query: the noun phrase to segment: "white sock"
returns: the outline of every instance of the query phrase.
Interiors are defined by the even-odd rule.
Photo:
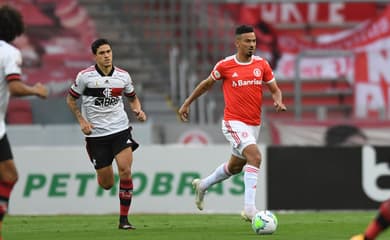
[[[246,165],[244,169],[244,176],[245,194],[244,201],[245,207],[245,211],[247,212],[251,212],[256,210],[255,202],[256,192],[257,182],[258,178],[258,174],[259,168],[250,165]]]
[[[213,173],[212,173],[201,181],[200,187],[202,190],[206,190],[211,186],[222,181],[227,179],[228,178],[232,175],[229,171],[227,167],[227,163],[224,163],[216,168]]]

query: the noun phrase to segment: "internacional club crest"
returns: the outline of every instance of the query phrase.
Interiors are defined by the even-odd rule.
[[[260,77],[261,75],[261,70],[259,68],[255,68],[253,71],[254,76],[256,77]]]

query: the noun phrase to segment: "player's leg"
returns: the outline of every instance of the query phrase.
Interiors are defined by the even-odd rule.
[[[258,211],[255,205],[256,190],[258,178],[258,174],[261,161],[261,155],[259,150],[256,144],[250,144],[244,149],[243,154],[247,160],[247,164],[244,168],[244,183],[245,187],[244,202],[244,216],[246,216],[247,220],[251,220],[252,218]]]
[[[122,229],[129,229],[127,230],[135,229],[135,227],[129,223],[128,218],[129,210],[131,205],[133,189],[133,184],[131,174],[131,168],[133,156],[132,149],[129,147],[119,152],[115,157],[117,163],[119,176],[120,180],[119,187],[120,213],[120,217],[119,222],[120,220],[119,228]]]
[[[230,160],[226,163],[224,163],[219,166],[208,176],[201,180],[200,188],[203,190],[206,190],[213,185],[217,183],[221,182],[225,180],[231,176],[239,173],[242,171],[243,167],[246,163],[246,160],[238,157],[232,154]]]
[[[97,180],[99,185],[100,186],[106,190],[107,190],[111,189],[114,185],[115,181],[113,169],[111,164],[108,166],[102,168],[96,169],[97,176]]]
[[[15,184],[17,180],[18,176],[16,167],[14,163],[12,154],[9,142],[6,135],[0,140],[0,240],[2,239],[2,230],[3,220],[5,215],[7,211],[10,195]]]
[[[203,210],[204,206],[204,197],[206,192],[209,187],[216,183],[220,182],[228,178],[233,174],[229,171],[228,167],[228,163],[224,163],[219,166],[208,176],[203,179],[195,179],[191,182],[195,190],[195,203],[197,207],[199,210]],[[231,129],[226,126],[225,121],[222,121],[222,131],[228,141],[233,145],[235,141],[235,139],[232,135],[230,130]]]
[[[208,188],[217,183],[221,182],[225,180],[234,174],[238,173],[236,172],[232,172],[230,171],[228,166],[231,165],[230,162],[234,161],[236,157],[232,155],[231,159],[230,159],[229,163],[225,163],[224,163],[219,166],[208,176],[202,179],[195,179],[191,182],[195,190],[195,203],[199,210],[203,210],[204,206],[204,196]],[[245,160],[244,163],[245,165]]]
[[[137,149],[139,145],[132,137],[131,132],[131,128],[126,130],[119,133],[116,137],[113,144],[113,152],[114,152],[119,174],[120,179],[119,188],[120,212],[119,223],[119,229],[129,230],[136,229],[128,220],[128,216],[132,201],[133,185],[132,177],[131,173],[133,157],[133,152]]]
[[[386,229],[389,227],[390,223],[390,200],[387,200],[381,204],[377,215],[375,219],[373,219],[366,229],[364,234],[365,240],[370,240],[374,239]]]
[[[351,240],[371,240],[375,239],[379,235],[386,229],[390,226],[390,199],[382,203],[378,210],[378,212],[376,218],[371,221],[365,231],[364,234],[360,234],[352,237]]]
[[[230,141],[233,147],[232,151],[233,155],[240,159],[245,160],[246,164],[244,168],[244,186],[245,190],[244,197],[244,210],[241,214],[245,220],[250,220],[255,214],[258,211],[255,205],[256,189],[259,169],[261,161],[261,155],[259,150],[257,146],[257,137],[259,134],[260,126],[249,126],[242,122],[238,121],[229,121],[224,123],[228,127],[228,132],[232,137],[234,141]],[[237,167],[241,170],[243,166],[243,161],[237,161]],[[233,171],[231,166],[229,169]]]
[[[91,163],[93,164],[97,174],[97,181],[99,185],[106,190],[111,189],[115,182],[113,169],[112,166],[112,162],[114,158],[113,152],[111,148],[111,136],[106,137],[90,138],[86,138],[86,143],[87,141],[86,147]]]

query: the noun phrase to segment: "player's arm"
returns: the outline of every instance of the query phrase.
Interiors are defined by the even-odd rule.
[[[141,103],[137,95],[133,95],[128,97],[130,108],[134,114],[135,114],[137,119],[140,121],[146,121],[147,117],[145,113],[142,109]]]
[[[190,104],[203,94],[209,90],[214,85],[215,81],[210,75],[207,79],[203,80],[198,84],[190,95],[190,96],[186,98],[186,99],[178,111],[178,113],[182,121],[188,121],[189,110]]]
[[[12,80],[8,82],[8,88],[12,96],[20,97],[25,96],[37,96],[41,98],[46,98],[48,95],[48,90],[44,85],[40,83],[36,83],[35,85],[31,86],[27,85],[20,80]]]
[[[93,125],[89,122],[83,117],[79,108],[77,105],[77,98],[76,98],[70,94],[68,94],[66,100],[66,102],[70,110],[74,115],[79,123],[81,129],[84,134],[89,135],[92,133]]]
[[[285,105],[283,104],[282,99],[282,93],[276,82],[277,81],[273,81],[269,83],[267,83],[267,85],[269,90],[270,90],[272,97],[274,101],[274,106],[276,111],[278,112],[282,111],[286,111],[287,109]]]

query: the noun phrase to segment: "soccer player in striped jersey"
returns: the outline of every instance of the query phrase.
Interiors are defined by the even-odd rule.
[[[96,64],[85,69],[79,72],[76,79],[70,88],[66,101],[70,109],[78,121],[86,139],[86,146],[90,159],[96,171],[98,184],[103,188],[107,190],[112,188],[114,184],[114,174],[112,166],[113,159],[115,158],[120,179],[119,188],[120,211],[119,224],[118,229],[131,230],[136,228],[127,220],[132,198],[133,184],[131,173],[131,169],[133,158],[133,152],[138,148],[139,144],[133,139],[131,134],[132,128],[129,124],[129,119],[125,110],[122,95],[127,96],[130,108],[138,120],[142,122],[146,120],[146,115],[142,110],[140,101],[136,94],[131,77],[128,72],[113,65],[113,57],[111,45],[107,39],[97,39],[92,43],[91,48]],[[81,96],[81,112],[77,104],[77,101]]]
[[[190,104],[207,91],[217,82],[222,82],[222,88],[225,104],[224,113],[224,117],[222,121],[222,130],[227,140],[231,143],[232,149],[232,153],[229,161],[220,165],[208,176],[202,179],[194,179],[192,183],[195,189],[195,202],[199,210],[204,209],[203,202],[206,191],[212,185],[225,180],[231,176],[239,173],[244,169],[244,184],[245,188],[244,199],[244,207],[241,214],[244,220],[250,221],[258,211],[255,205],[256,186],[258,177],[258,173],[261,161],[261,153],[257,146],[257,139],[259,134],[261,123],[262,87],[263,85],[267,86],[271,93],[274,103],[274,107],[277,112],[286,111],[286,107],[282,101],[282,93],[277,84],[272,70],[268,62],[264,59],[253,55],[256,49],[256,38],[252,26],[243,25],[236,28],[235,37],[236,54],[225,58],[217,63],[208,78],[200,82],[195,88],[188,98],[183,103],[178,112],[182,121],[188,121]]]
[[[21,96],[37,96],[42,98],[46,98],[48,94],[47,88],[39,82],[33,86],[29,86],[21,81],[21,72],[22,59],[21,52],[9,43],[24,32],[24,25],[22,17],[19,11],[7,5],[0,6],[0,240],[2,239],[1,233],[4,215],[6,214],[10,195],[14,185],[18,177],[17,170],[14,163],[10,144],[7,137],[5,119],[10,95],[18,97]]]
[[[385,201],[380,205],[380,206],[378,210],[377,215],[368,225],[364,233],[352,237],[351,240],[374,240],[380,235],[387,229],[389,228],[390,224],[390,199]]]

